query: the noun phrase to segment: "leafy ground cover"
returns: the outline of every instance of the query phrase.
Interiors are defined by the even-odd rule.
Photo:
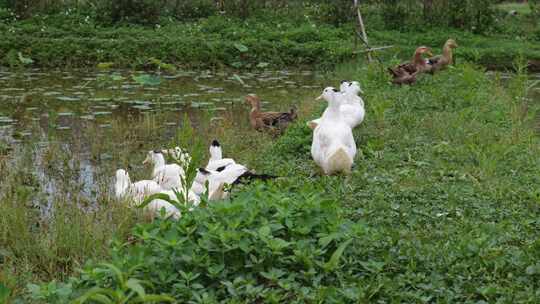
[[[308,103],[302,110],[302,119],[273,144],[255,146],[243,155],[232,146],[224,152],[238,155],[259,171],[282,176],[274,182],[247,186],[234,190],[231,200],[214,203],[186,214],[178,223],[164,220],[136,224],[128,239],[117,238],[105,263],[89,262],[80,275],[65,282],[30,287],[34,301],[63,303],[74,300],[87,303],[146,302],[170,301],[198,303],[314,303],[367,303],[382,302],[433,303],[535,303],[539,297],[540,213],[540,180],[539,138],[534,128],[534,118],[539,109],[538,103],[525,98],[528,85],[523,69],[505,86],[499,77],[490,78],[480,69],[466,63],[434,76],[423,77],[413,87],[395,87],[390,84],[383,69],[377,65],[340,69],[328,79],[355,78],[363,84],[367,109],[366,121],[354,133],[360,150],[352,176],[322,176],[310,158],[311,132],[303,123],[323,109],[324,104]],[[244,136],[243,143],[248,146],[259,139]]]
[[[306,14],[305,18],[293,18],[286,15],[260,13],[247,19],[223,16],[215,16],[194,21],[178,22],[165,19],[153,26],[145,26],[130,24],[120,24],[116,26],[104,25],[95,20],[94,16],[87,16],[80,12],[68,10],[64,14],[38,15],[29,19],[15,21],[9,18],[0,20],[0,31],[4,33],[0,46],[0,64],[9,66],[28,65],[47,67],[69,66],[74,67],[94,67],[101,63],[110,63],[118,67],[143,67],[152,66],[156,59],[162,62],[185,67],[230,67],[247,69],[260,67],[315,66],[319,69],[332,70],[336,64],[350,61],[358,57],[363,58],[362,53],[355,54],[354,25],[347,23],[338,26],[315,19],[320,13]],[[435,27],[404,27],[399,30],[388,30],[377,10],[367,7],[366,14],[368,33],[374,45],[395,45],[394,49],[381,53],[383,61],[397,54],[401,60],[410,57],[416,46],[421,45],[433,46],[437,51],[449,37],[456,38],[460,46],[457,55],[469,61],[497,68],[509,68],[514,59],[520,56],[537,63],[540,59],[538,21],[527,14],[514,17],[501,14],[492,32],[480,34],[455,29]]]

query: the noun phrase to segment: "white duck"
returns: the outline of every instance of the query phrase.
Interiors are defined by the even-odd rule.
[[[129,174],[126,170],[120,169],[116,171],[115,194],[117,199],[133,199],[134,202],[138,204],[142,202],[144,198],[153,194],[158,193],[163,190],[155,181],[151,180],[143,180],[133,183],[132,184],[130,179]]]
[[[162,191],[158,193],[167,195],[169,199],[178,203],[183,202],[181,203],[189,202],[195,207],[200,204],[200,196],[206,191],[205,184],[210,172],[206,172],[199,170],[195,178],[191,187],[188,191],[188,195],[186,197],[183,189],[177,189]],[[181,212],[174,205],[167,201],[162,199],[153,199],[146,207],[147,210],[153,214],[153,216],[158,216],[161,214],[161,210],[164,209],[166,217],[170,217],[177,220],[181,217]],[[223,191],[223,186],[215,188],[216,193],[213,195],[219,195],[219,191]],[[212,194],[209,199],[213,199]],[[188,210],[193,210],[193,207]],[[179,199],[180,198],[177,196],[184,197]]]
[[[340,88],[344,96],[345,103],[341,105],[340,109],[343,115],[343,117],[346,123],[353,128],[357,126],[363,122],[365,114],[365,110],[364,103],[363,99],[359,95],[359,93],[363,94],[359,84],[356,80],[352,82],[342,82]]]
[[[346,81],[342,81],[340,87],[340,93],[342,94],[343,100],[340,109],[342,116],[345,122],[352,128],[356,127],[363,121],[365,114],[364,102],[358,94],[363,92],[360,87],[359,83],[356,81],[350,82]],[[307,124],[310,128],[314,130],[320,122],[322,118],[322,115],[321,118],[310,121]],[[325,113],[328,109],[326,109],[324,113]]]
[[[232,164],[236,164],[236,162],[231,158],[223,158],[222,155],[222,149],[220,144],[217,140],[213,140],[209,149],[210,157],[210,158],[206,167],[206,169],[211,171],[214,170],[214,171],[221,167],[224,167]]]
[[[164,190],[170,190],[174,188],[182,188],[185,177],[185,173],[182,167],[176,164],[166,164],[162,151],[158,150],[153,151],[149,151],[146,158],[143,162],[143,164],[151,162],[154,166],[152,176],[153,180],[157,182]]]
[[[321,118],[320,122],[314,130],[311,151],[314,160],[323,170],[326,175],[340,172],[349,173],[351,169],[357,151],[351,127],[344,121],[341,110],[340,112],[343,95],[334,88],[329,87],[324,89],[323,94],[316,99],[325,99],[328,103],[328,107]]]
[[[264,174],[260,175],[253,173],[245,166],[237,163],[231,158],[222,158],[222,150],[221,146],[217,140],[214,140],[209,149],[210,155],[210,159],[206,168],[198,171],[206,174],[209,183],[208,188],[210,200],[215,199],[223,199],[227,197],[227,193],[223,191],[224,185],[232,185],[238,183],[242,178],[253,179],[261,179],[263,180],[273,178],[273,176],[266,175]]]
[[[177,220],[181,217],[181,211],[168,201],[163,199],[156,198],[151,201],[144,209],[148,211],[155,217],[160,215],[163,208],[165,211],[165,217],[170,217]],[[170,201],[175,201],[176,203],[180,203],[180,200],[177,195],[183,196],[182,191],[176,193],[175,190],[168,190],[159,192],[160,194],[164,194],[168,196]],[[191,191],[189,191],[188,196],[188,202],[192,202],[193,206],[198,206],[200,202],[200,198]],[[193,210],[193,207],[188,210]],[[184,203],[185,201],[181,202]]]

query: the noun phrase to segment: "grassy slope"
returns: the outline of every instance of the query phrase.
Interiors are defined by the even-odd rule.
[[[354,132],[361,151],[356,169],[350,178],[332,177],[315,178],[317,182],[341,203],[347,216],[368,228],[370,233],[359,237],[357,249],[349,251],[350,256],[365,262],[381,262],[384,266],[376,271],[361,267],[357,270],[364,295],[373,294],[375,299],[412,302],[430,299],[437,302],[452,303],[480,300],[505,303],[534,302],[538,295],[538,269],[537,258],[540,253],[538,234],[540,207],[540,179],[539,138],[531,130],[531,120],[539,104],[530,104],[528,113],[519,99],[523,92],[519,79],[514,80],[507,91],[478,71],[467,66],[422,79],[417,86],[400,88],[382,84],[377,73],[367,70],[349,73],[353,79],[362,79],[368,111],[365,123]],[[281,166],[282,174],[300,172],[302,181],[313,183],[310,177],[314,169],[309,156],[309,132],[296,130],[298,138],[281,138],[275,151],[267,155],[281,155],[270,160],[269,168],[284,162],[280,157],[293,158]]]
[[[300,121],[273,145],[253,147],[253,155],[240,155],[262,172],[272,172],[285,177],[273,185],[248,187],[227,204],[215,204],[188,214],[178,225],[160,221],[141,225],[134,230],[135,238],[141,241],[132,246],[127,244],[115,247],[113,261],[128,276],[152,282],[147,292],[167,293],[184,300],[204,298],[208,304],[222,299],[228,302],[284,301],[338,303],[408,302],[475,303],[479,301],[507,303],[534,303],[539,295],[538,275],[540,195],[537,186],[540,182],[539,137],[532,130],[532,118],[539,105],[523,104],[525,78],[521,76],[513,80],[507,90],[480,71],[466,65],[423,79],[414,87],[395,87],[390,85],[377,66],[340,71],[334,78],[359,78],[366,93],[367,116],[362,126],[354,131],[360,151],[352,176],[321,177],[310,156],[311,132]],[[90,266],[83,281],[84,286],[107,285],[109,270],[97,271]],[[338,264],[329,263],[339,246],[349,240]]]
[[[191,23],[168,23],[159,28],[132,26],[102,28],[91,21],[85,22],[83,16],[69,16],[62,15],[40,17],[11,24],[0,24],[0,30],[5,33],[0,43],[0,63],[4,65],[19,65],[18,51],[35,60],[35,65],[50,67],[66,66],[94,66],[100,62],[113,62],[118,66],[143,67],[150,58],[157,58],[165,62],[191,67],[217,67],[225,65],[250,69],[260,63],[269,63],[276,67],[308,65],[317,65],[318,69],[331,68],[337,63],[350,60],[353,56],[354,44],[351,26],[338,28],[325,24],[317,24],[306,20],[298,21],[282,18],[252,18],[244,22],[223,17],[215,17]],[[437,51],[448,37],[455,37],[460,45],[458,57],[474,62],[497,67],[510,67],[514,59],[520,55],[528,59],[540,61],[540,46],[529,33],[516,29],[516,34],[483,36],[449,29],[430,29],[423,32],[405,33],[374,28],[367,26],[372,43],[379,45],[396,45],[395,49],[383,52],[385,58],[397,53],[400,59],[409,58],[417,45],[429,45]],[[241,52],[234,44],[241,43],[248,47],[248,52]],[[514,23],[514,27],[522,27]]]

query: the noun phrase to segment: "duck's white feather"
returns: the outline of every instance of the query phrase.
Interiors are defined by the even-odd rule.
[[[214,140],[211,145],[209,149],[210,154],[210,158],[208,163],[206,167],[207,170],[215,171],[219,168],[228,166],[237,163],[231,158],[223,158],[222,155],[222,150],[221,146],[217,140]]]
[[[365,114],[364,101],[358,94],[363,92],[362,91],[359,84],[357,81],[349,82],[343,81],[340,86],[341,92],[340,90],[341,95],[337,93],[341,98],[342,104],[341,102],[340,110],[342,117],[346,124],[353,128],[357,126],[363,122]],[[322,118],[328,110],[328,107],[323,113],[323,115],[319,118],[308,122],[307,125],[313,130],[320,124]]]
[[[343,95],[332,88],[326,88],[321,97],[328,101],[329,105],[314,131],[311,152],[314,160],[323,170],[325,174],[331,174],[341,172],[347,173],[351,171],[351,167],[356,153],[356,146],[350,125],[344,121],[340,108],[343,101]]]
[[[122,169],[120,169],[116,171],[115,194],[118,199],[131,199],[137,204],[141,203],[146,197],[159,192],[163,190],[159,185],[159,184],[152,180],[143,180],[133,183],[132,184],[128,172]]]
[[[152,176],[154,181],[158,183],[161,187],[166,190],[170,190],[174,188],[182,188],[183,184],[183,180],[185,180],[185,173],[182,167],[176,164],[166,164],[163,154],[159,151],[149,151],[147,157],[143,163],[151,162],[154,166]]]

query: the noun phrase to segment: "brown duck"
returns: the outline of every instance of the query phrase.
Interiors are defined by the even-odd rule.
[[[253,128],[259,131],[271,130],[278,131],[283,131],[287,127],[290,122],[294,121],[297,117],[297,109],[293,106],[289,112],[261,112],[261,100],[257,95],[251,94],[245,97],[246,103],[250,104],[252,108],[249,116],[251,125]]]
[[[453,64],[453,49],[458,47],[457,43],[452,39],[448,39],[444,45],[442,55],[435,56],[428,59],[428,63],[431,67],[430,72],[433,73],[437,72],[446,68],[448,65]]]
[[[397,68],[388,68],[389,72],[393,75],[393,78],[392,83],[399,85],[410,85],[415,83],[416,81],[416,76],[418,73],[418,71],[411,74],[404,69],[400,69],[396,67]]]
[[[411,62],[405,63],[398,66],[397,65],[397,69],[402,69],[406,71],[410,74],[416,73],[417,72],[421,73],[429,71],[431,67],[426,59],[423,58],[423,54],[427,54],[429,56],[433,56],[430,49],[424,46],[422,46],[417,48],[412,58]]]
[[[433,56],[429,48],[424,46],[417,48],[412,58],[411,62],[404,63],[397,66],[393,68],[388,69],[393,77],[393,83],[401,85],[404,84],[411,84],[416,82],[416,75],[419,73],[428,72],[432,67],[429,65],[427,60],[423,58],[423,54],[426,54],[430,56]]]

